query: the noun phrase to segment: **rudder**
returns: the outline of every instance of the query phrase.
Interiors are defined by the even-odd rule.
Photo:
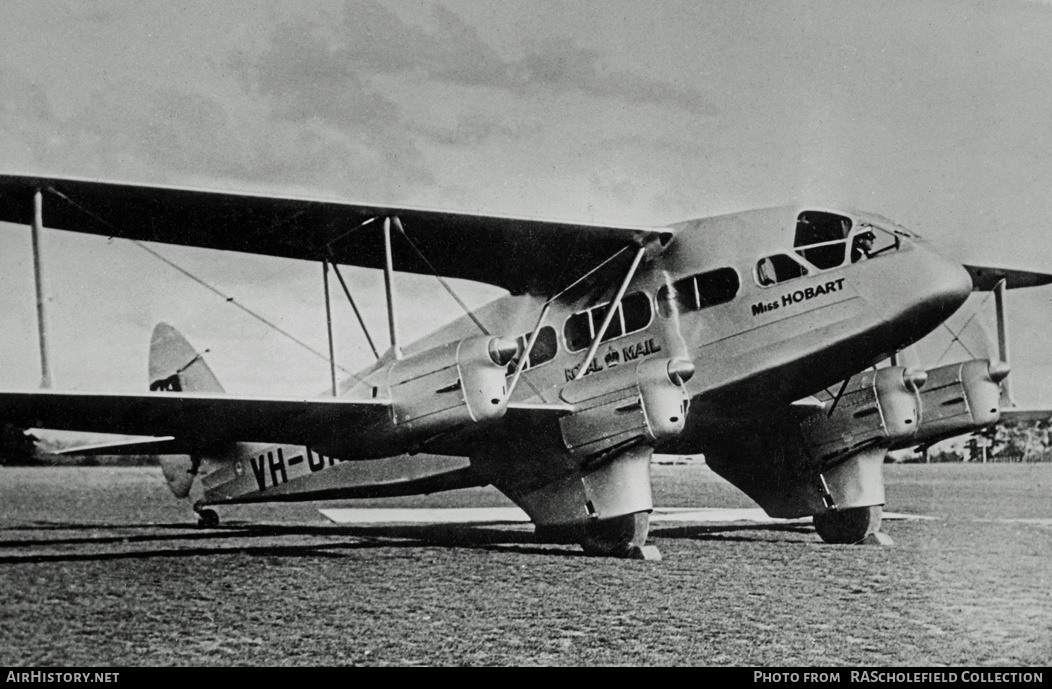
[[[205,362],[202,354],[197,352],[183,336],[173,327],[165,323],[159,323],[154,328],[151,339],[149,359],[149,390],[154,391],[218,393],[224,392],[223,387]]]

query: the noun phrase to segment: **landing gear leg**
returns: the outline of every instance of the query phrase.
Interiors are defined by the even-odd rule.
[[[585,535],[581,543],[586,555],[629,559],[660,560],[661,556],[656,546],[645,545],[649,529],[649,514],[644,511],[618,517],[592,521],[585,527]]]
[[[882,506],[873,506],[847,509],[815,515],[813,519],[816,531],[823,541],[832,544],[860,544],[891,545],[893,542],[890,537],[879,531],[882,519]]]
[[[198,526],[202,528],[214,528],[218,527],[220,523],[220,519],[216,511],[195,505],[194,510],[198,516]]]

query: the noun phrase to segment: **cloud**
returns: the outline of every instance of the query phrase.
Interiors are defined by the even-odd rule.
[[[432,183],[431,176],[423,159],[394,124],[384,124],[382,104],[378,112],[359,112],[359,121],[336,126],[322,118],[288,112],[264,112],[243,97],[226,100],[180,88],[160,88],[128,79],[94,90],[83,107],[66,118],[56,118],[43,91],[17,72],[0,72],[0,88],[5,95],[0,104],[0,150],[7,169],[162,182],[185,183],[192,180],[217,180],[326,191],[350,197],[396,198],[408,185]],[[334,103],[331,113],[341,109]]]
[[[505,56],[484,40],[477,29],[451,10],[434,5],[427,27],[406,22],[376,2],[347,2],[339,18],[294,17],[276,27],[265,49],[255,56],[240,54],[229,63],[249,90],[268,100],[275,118],[291,122],[314,122],[343,131],[368,132],[372,143],[387,155],[412,158],[416,149],[405,144],[406,133],[417,133],[437,143],[460,145],[475,144],[491,136],[510,137],[532,133],[534,128],[509,126],[508,108],[503,116],[486,115],[476,107],[478,100],[502,99],[503,106],[515,101],[584,96],[623,103],[673,106],[698,114],[712,111],[698,93],[662,81],[611,67],[597,50],[581,46],[571,38],[551,37],[536,41],[518,56]],[[435,114],[457,111],[450,119]]]
[[[552,36],[540,39],[519,57],[503,58],[481,39],[476,29],[468,25],[457,14],[438,6],[434,10],[436,32],[420,36],[422,45],[437,46],[429,65],[431,76],[459,84],[490,87],[509,91],[522,95],[557,95],[577,91],[594,97],[638,103],[668,104],[694,111],[704,111],[708,109],[698,94],[678,88],[667,82],[611,67],[597,50],[581,46],[572,38],[565,36]]]
[[[360,74],[355,60],[348,50],[335,47],[322,36],[318,28],[302,20],[294,20],[279,26],[271,37],[270,48],[249,64],[242,63],[249,86],[273,103],[275,116],[288,121],[303,122],[316,119],[341,128],[364,127],[375,129],[398,116],[398,107],[395,103],[367,85]]]
[[[53,112],[43,89],[33,83],[20,71],[11,69],[0,69],[0,119],[0,154],[7,169],[16,170],[30,166],[46,151],[49,125],[53,119]]]

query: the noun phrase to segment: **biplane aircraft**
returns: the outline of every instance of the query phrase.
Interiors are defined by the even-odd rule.
[[[775,517],[813,516],[817,534],[830,543],[880,542],[886,452],[972,431],[999,420],[1006,363],[985,358],[928,370],[881,363],[935,329],[963,304],[973,289],[1008,289],[1049,283],[1052,275],[955,264],[939,255],[918,235],[879,215],[810,205],[753,210],[659,227],[607,226],[66,178],[0,174],[0,220],[109,236],[315,261],[384,270],[391,347],[374,363],[327,396],[309,399],[226,394],[200,354],[171,325],[157,325],[150,345],[149,386],[140,394],[33,391],[0,391],[0,418],[22,426],[145,436],[91,451],[160,454],[165,475],[175,495],[189,498],[203,525],[218,525],[217,504],[414,495],[491,483],[529,514],[540,537],[580,543],[589,554],[641,557],[652,506],[649,467],[653,452],[704,454],[709,465]],[[510,293],[412,344],[401,343],[391,285],[399,270],[497,285]]]

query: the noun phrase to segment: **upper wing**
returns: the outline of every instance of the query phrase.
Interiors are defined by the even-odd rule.
[[[116,237],[311,260],[329,259],[341,264],[375,268],[384,267],[384,247],[376,218],[399,216],[406,235],[421,253],[400,237],[392,240],[395,270],[431,274],[428,262],[443,276],[473,280],[499,286],[515,294],[529,292],[545,294],[566,285],[629,244],[656,232],[653,228],[600,226],[512,217],[489,216],[417,208],[364,205],[330,200],[222,192],[163,186],[147,186],[69,178],[0,174],[0,221],[30,224],[33,213],[32,195],[39,189],[44,193],[43,223],[46,227]]]
[[[140,394],[35,391],[31,392],[0,392],[0,419],[25,427],[149,436],[168,436],[178,439],[182,451],[194,447],[205,448],[223,442],[238,441],[311,445],[329,438],[334,429],[363,428],[389,418],[389,402],[381,400],[305,399],[289,399],[197,394],[144,393]]]

